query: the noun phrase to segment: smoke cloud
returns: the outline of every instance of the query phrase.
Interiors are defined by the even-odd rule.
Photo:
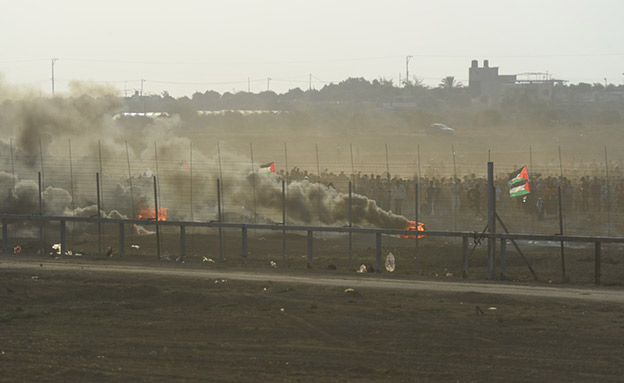
[[[11,90],[0,82],[0,100],[11,100],[1,104],[0,129],[4,137],[0,142],[0,149],[4,155],[0,156],[0,209],[1,213],[40,214],[38,172],[41,177],[43,215],[97,217],[96,173],[100,173],[102,217],[136,217],[141,209],[154,207],[154,176],[158,175],[156,188],[160,207],[167,207],[169,220],[215,220],[217,215],[216,180],[221,179],[224,212],[233,220],[248,220],[254,211],[268,219],[281,218],[282,196],[280,180],[274,175],[259,174],[250,164],[251,160],[224,142],[220,142],[209,150],[195,143],[195,138],[181,134],[181,122],[178,116],[151,120],[140,126],[123,125],[112,117],[121,111],[122,104],[114,89],[104,86],[93,86],[75,82],[70,85],[70,93],[51,98],[39,97]],[[295,180],[287,186],[287,205],[289,221],[305,224],[348,225],[349,197],[321,184]],[[408,221],[403,217],[384,211],[368,198],[355,194],[352,199],[353,224],[403,229]]]

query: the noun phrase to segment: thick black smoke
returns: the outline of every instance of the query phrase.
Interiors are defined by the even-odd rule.
[[[318,183],[313,183],[305,180],[292,182],[287,186],[286,195],[286,201],[288,216],[290,220],[306,224],[319,222],[326,225],[344,225],[349,223],[349,198],[348,194],[338,192],[334,189]],[[353,223],[357,225],[371,225],[376,227],[394,229],[404,229],[409,222],[405,217],[388,212],[378,207],[375,201],[358,194],[353,194],[351,200]],[[280,213],[282,206],[282,193],[281,182],[274,174],[252,174],[247,178],[248,186],[247,192],[243,196],[248,204],[254,181],[256,190],[257,206],[264,209],[270,209]]]

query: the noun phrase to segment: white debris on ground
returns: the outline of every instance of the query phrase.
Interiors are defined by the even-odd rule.
[[[396,264],[395,258],[391,251],[389,253],[386,258],[385,265],[385,267],[388,272],[392,272],[395,270]]]

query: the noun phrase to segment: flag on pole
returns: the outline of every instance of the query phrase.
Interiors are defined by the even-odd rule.
[[[510,174],[508,183],[510,195],[510,197],[516,197],[528,194],[530,193],[529,181],[526,166]]]
[[[261,165],[260,164],[259,172],[270,173],[275,173],[274,162],[273,162],[265,164]]]

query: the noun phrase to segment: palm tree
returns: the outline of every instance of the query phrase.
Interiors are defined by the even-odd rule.
[[[462,83],[455,80],[454,76],[447,76],[441,80],[441,82],[439,86],[441,88],[447,89],[451,89],[463,87]]]

